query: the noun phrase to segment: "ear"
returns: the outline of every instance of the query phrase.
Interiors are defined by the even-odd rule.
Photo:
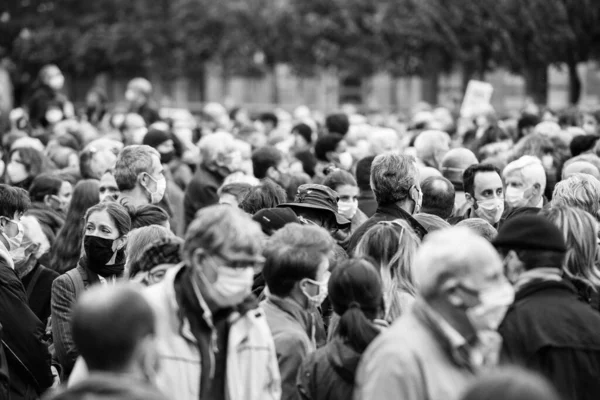
[[[473,206],[474,206],[475,200],[471,194],[466,192],[465,193],[465,198],[467,202]]]
[[[114,241],[114,247],[116,247],[116,248],[112,250],[115,251],[122,249],[127,243],[127,237],[126,235],[119,238]]]
[[[458,281],[454,278],[450,278],[444,283],[440,289],[440,295],[447,298],[452,305],[457,308],[461,308],[464,303],[463,299],[459,296],[458,291]]]
[[[44,204],[50,207],[51,205],[51,197],[50,195],[46,195],[43,200]]]
[[[272,179],[276,176],[277,172],[274,167],[269,167],[267,171],[266,172],[266,177]]]
[[[541,185],[539,183],[535,183],[532,187],[533,187],[535,195],[537,195],[541,194]]]

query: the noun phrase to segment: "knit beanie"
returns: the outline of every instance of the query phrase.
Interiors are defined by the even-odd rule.
[[[493,242],[494,247],[515,250],[541,250],[561,252],[566,252],[567,250],[564,239],[559,229],[547,219],[539,215],[522,215],[507,220],[501,227],[496,238]]]
[[[278,230],[282,228],[289,223],[298,223],[300,222],[293,210],[289,208],[271,208],[269,209],[264,209],[257,212],[252,219],[260,224],[263,231],[266,235],[270,236]]]

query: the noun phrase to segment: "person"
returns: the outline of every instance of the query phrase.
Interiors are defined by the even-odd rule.
[[[70,327],[72,306],[84,290],[96,283],[108,284],[123,275],[125,262],[125,247],[127,240],[127,235],[131,228],[131,221],[127,210],[119,204],[110,202],[104,202],[91,207],[85,215],[83,246],[82,256],[76,268],[57,278],[52,285],[51,310],[53,343],[55,344],[57,357],[63,369],[64,376],[68,377],[79,354],[73,341]]]
[[[552,206],[564,205],[581,209],[589,213],[600,221],[600,182],[591,175],[578,173],[563,181],[557,183],[552,196]]]
[[[128,259],[129,265],[129,280],[148,286],[161,282],[164,278],[167,270],[176,266],[182,262],[180,251],[183,244],[183,240],[173,235],[169,235],[163,238],[156,238],[141,249],[140,255],[136,257],[132,256]]]
[[[566,260],[563,266],[564,278],[572,283],[577,290],[580,300],[592,305],[595,309],[600,310],[600,301],[597,294],[600,283],[600,271],[596,265],[598,240],[597,236],[598,228],[598,223],[592,215],[583,210],[562,205],[558,205],[541,211],[541,215],[547,218],[559,228],[565,241],[567,248]]]
[[[217,193],[219,197],[219,204],[223,205],[223,204],[231,206],[237,208],[244,199],[248,194],[252,188],[252,184],[241,182],[226,184],[220,187]]]
[[[327,295],[327,281],[329,274],[329,256],[333,249],[333,242],[326,231],[320,227],[288,224],[274,234],[267,243],[264,253],[266,259],[262,271],[269,293],[266,300],[261,303],[274,341],[282,384],[282,400],[297,399],[296,378],[303,359],[307,355],[317,349],[317,341],[316,337],[318,310]]]
[[[104,138],[100,138],[88,143],[79,155],[79,168],[82,179],[101,179],[106,172],[113,169],[117,160],[117,156],[123,148],[123,144],[115,140]]]
[[[455,200],[455,192],[454,187],[450,181],[443,177],[440,176],[436,177],[431,177],[427,178],[421,182],[421,188],[423,195],[422,205],[420,213],[425,213],[435,215],[444,220],[450,218],[454,210]]]
[[[307,124],[303,123],[299,123],[292,128],[291,132],[294,138],[294,144],[292,147],[295,153],[309,151],[312,149],[312,145],[316,138],[316,136],[313,132],[313,129]]]
[[[513,367],[508,367],[486,373],[470,386],[462,396],[460,400],[561,400],[561,398],[548,380],[538,374],[523,368]]]
[[[107,170],[102,176],[100,180],[99,192],[100,196],[100,202],[109,201],[115,201],[119,199],[120,193],[114,174],[113,170]]]
[[[495,227],[498,226],[504,212],[504,187],[500,172],[498,168],[489,164],[476,164],[467,168],[463,176],[463,183],[467,207],[465,211],[450,220],[450,224],[455,224],[464,219],[473,218],[480,218],[485,220]]]
[[[466,200],[463,184],[463,175],[465,170],[472,165],[478,164],[477,158],[471,150],[464,148],[456,148],[448,151],[442,160],[441,167],[442,175],[453,184],[455,191],[455,209],[460,210],[464,207]]]
[[[50,315],[50,310],[51,288],[53,282],[60,274],[48,268],[40,263],[40,259],[50,249],[50,242],[44,234],[39,222],[34,217],[25,215],[20,219],[24,229],[23,239],[19,251],[14,255],[15,270],[24,287],[28,303],[30,308],[39,320],[45,325]]]
[[[323,179],[325,174],[324,173],[325,168],[331,165],[344,170],[350,170],[353,163],[352,155],[347,150],[347,144],[343,136],[338,134],[328,134],[316,140],[314,152],[318,163],[315,171],[318,178]]]
[[[255,222],[259,223],[264,234],[269,237],[289,223],[296,223],[300,224],[300,221],[294,212],[288,208],[267,208],[261,210],[254,214],[252,218]]]
[[[154,149],[148,146],[142,145],[126,146],[119,155],[115,167],[114,174],[120,193],[119,203],[134,207],[150,204],[157,204],[162,200],[166,190],[166,179],[163,173],[164,169],[160,161],[160,154]]]
[[[35,128],[47,128],[57,123],[62,120],[73,116],[73,106],[68,101],[65,95],[61,93],[64,85],[65,79],[59,68],[55,65],[50,64],[43,67],[39,73],[39,85],[38,87],[27,102],[27,107],[31,124]]]
[[[353,259],[340,264],[332,273],[328,283],[328,295],[336,314],[341,316],[333,340],[326,345],[306,357],[298,373],[298,388],[299,398],[305,400],[351,400],[353,391],[355,372],[361,356],[367,347],[380,332],[381,328],[379,319],[382,315],[382,289],[378,272],[367,260]]]
[[[71,183],[55,175],[45,174],[41,174],[34,178],[29,189],[30,198],[32,202],[43,203],[49,208],[60,214],[64,217],[69,207],[72,195],[72,187]]]
[[[365,233],[373,226],[381,221],[392,221],[398,219],[405,219],[421,240],[427,232],[411,215],[419,212],[422,202],[422,194],[419,184],[419,179],[417,165],[415,159],[410,156],[389,153],[375,157],[371,169],[371,185],[378,204],[377,212],[356,230],[352,235],[346,248],[349,255],[354,253],[355,249]]]
[[[258,119],[259,125],[262,129],[260,130],[269,138],[274,135],[279,124],[279,119],[274,113],[270,112],[266,112],[261,114]]]
[[[125,146],[134,145],[142,145],[145,135],[149,132],[144,119],[141,115],[134,113],[129,113],[124,116],[123,122],[120,127],[121,137],[122,135],[122,140]]]
[[[155,317],[148,303],[137,288],[122,284],[109,287],[100,286],[92,288],[81,296],[74,308],[72,322],[73,339],[89,370],[89,375],[77,383],[56,393],[49,394],[44,400],[69,400],[86,398],[120,400],[166,400],[166,396],[157,389],[153,380],[157,369],[156,328]]]
[[[174,236],[172,232],[166,228],[158,225],[150,225],[132,229],[129,234],[125,254],[126,252],[126,260],[125,267],[126,275],[130,275],[130,265],[135,262],[141,257],[146,246],[156,240],[165,239]]]
[[[539,215],[527,215],[508,220],[500,229],[494,243],[503,257],[507,276],[515,285],[516,299],[498,330],[503,339],[502,362],[519,364],[541,373],[554,383],[564,398],[587,400],[595,399],[600,391],[600,383],[596,378],[600,372],[600,339],[597,334],[600,327],[600,314],[587,304],[580,301],[574,286],[563,277],[563,266],[567,250],[562,233],[552,222]]]
[[[600,170],[593,164],[587,161],[574,161],[565,163],[562,173],[562,180],[565,180],[577,173],[585,173],[591,175],[600,181]]]
[[[503,172],[503,176],[506,187],[505,199],[507,204],[514,209],[515,208],[529,207],[541,209],[545,203],[544,194],[546,187],[546,174],[543,166],[541,160],[536,157],[530,156],[522,156],[522,157],[508,164]]]
[[[360,191],[358,199],[358,208],[369,218],[373,216],[377,209],[377,202],[370,184],[370,174],[371,166],[375,157],[376,156],[369,156],[358,161],[356,167],[356,180]]]
[[[203,137],[198,144],[201,155],[201,162],[187,188],[185,192],[184,202],[185,222],[184,226],[187,228],[196,215],[197,211],[205,207],[219,203],[217,193],[225,178],[237,169],[241,160],[241,154],[236,151],[236,146],[234,138],[230,134],[223,132],[217,132],[217,133]]]
[[[351,228],[351,232],[354,231],[368,219],[364,213],[358,209],[358,202],[359,190],[358,185],[352,174],[343,170],[336,170],[327,175],[322,185],[329,187],[339,195],[338,206],[338,212],[352,222]]]
[[[184,153],[184,147],[182,142],[172,133],[159,129],[151,128],[143,139],[143,144],[154,148],[159,152],[161,162],[165,167],[165,171],[168,183],[176,184],[181,190],[185,190],[193,176],[190,166],[181,159]]]
[[[50,262],[49,267],[60,274],[62,274],[76,267],[81,254],[81,249],[84,227],[84,218],[87,210],[95,205],[99,203],[99,185],[97,180],[92,179],[80,181],[75,187],[64,224],[58,233],[50,252]]]
[[[534,133],[536,127],[541,121],[539,116],[535,114],[527,113],[523,113],[518,120],[517,125],[517,131],[518,135],[515,139],[517,141],[526,136]]]
[[[496,331],[514,297],[513,289],[503,274],[502,261],[491,244],[466,228],[452,228],[429,234],[417,252],[413,270],[419,286],[419,298],[409,313],[404,314],[396,323],[377,337],[363,355],[356,374],[354,399],[392,399],[417,400],[458,399],[461,394],[481,371],[496,364],[502,340]]]
[[[254,176],[259,179],[268,178],[275,182],[285,189],[290,184],[289,165],[282,152],[276,148],[271,146],[266,146],[255,150],[251,156]]]
[[[167,271],[162,281],[147,288],[144,294],[156,315],[156,330],[161,368],[156,376],[159,388],[173,398],[184,400],[211,399],[251,400],[280,399],[281,388],[274,344],[263,311],[259,309],[251,291],[254,268],[262,262],[260,226],[241,211],[230,207],[217,205],[201,209],[188,229],[182,251],[183,263]]]
[[[251,215],[255,215],[258,211],[269,208],[274,208],[286,201],[287,197],[285,190],[281,186],[268,179],[264,179],[259,185],[252,187],[246,196],[239,204],[239,208]]]
[[[148,226],[157,225],[170,230],[169,215],[161,208],[152,204],[148,204],[131,210],[129,210],[131,221],[131,229],[136,229]]]
[[[370,257],[374,262],[381,276],[382,281],[384,304],[384,319],[390,323],[396,320],[403,314],[408,311],[414,302],[417,293],[413,270],[414,260],[420,241],[408,224],[402,220],[389,221],[382,221],[370,228],[361,239],[355,251],[354,256],[359,257]]]
[[[427,230],[428,234],[435,231],[452,227],[447,221],[436,215],[421,212],[414,215],[415,220],[418,222]]]
[[[329,134],[338,134],[344,136],[348,133],[350,126],[350,121],[346,113],[334,113],[326,116],[325,122],[325,126]]]
[[[32,148],[26,147],[12,150],[9,155],[9,162],[6,167],[6,176],[8,184],[28,190],[34,178],[42,173],[52,170],[49,160],[40,152]]]
[[[43,337],[45,325],[38,319],[29,306],[26,293],[23,286],[16,273],[13,257],[21,247],[24,233],[24,229],[20,221],[23,214],[30,205],[30,200],[25,190],[4,185],[0,185],[0,305],[0,324],[2,328],[2,348],[6,358],[6,364],[2,368],[8,372],[9,378],[9,390],[11,399],[28,399],[37,397],[53,384],[53,375],[51,369],[51,358],[46,344]]]
[[[479,218],[469,218],[461,221],[455,225],[458,227],[466,227],[472,230],[478,234],[489,242],[492,242],[495,238],[497,234],[497,231],[490,223],[483,219]]]
[[[147,126],[149,126],[161,119],[157,111],[152,107],[150,103],[152,91],[152,85],[147,79],[138,77],[131,80],[128,84],[127,89],[125,94],[125,98],[129,106],[129,112],[135,113],[141,116],[144,120]]]
[[[446,132],[434,130],[426,130],[419,133],[414,142],[414,146],[418,160],[426,166],[434,168],[437,170],[441,169],[443,158],[450,149],[450,137]]]

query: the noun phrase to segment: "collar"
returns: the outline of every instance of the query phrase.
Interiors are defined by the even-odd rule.
[[[544,267],[542,268],[536,268],[523,272],[518,278],[515,284],[515,291],[517,292],[525,286],[533,282],[558,282],[562,281],[562,277],[563,273],[561,269]]]
[[[442,334],[449,344],[452,349],[458,349],[466,345],[467,345],[467,340],[453,327],[437,312],[431,307],[425,303],[422,303],[423,309],[428,315],[429,313],[430,320],[433,324],[437,325],[438,332]]]
[[[309,310],[302,307],[294,301],[288,298],[284,298],[271,294],[269,294],[266,302],[271,304],[275,307],[288,314],[296,321],[300,324],[314,344],[315,342],[315,333],[316,325],[313,314]]]
[[[410,214],[393,202],[392,204],[379,204],[376,213],[378,214],[382,214],[393,217],[395,219],[402,219],[407,221],[415,231],[415,232],[419,237],[421,239],[428,233],[426,229]]]
[[[540,201],[535,207],[536,208],[541,208],[539,209],[543,208],[544,204],[544,196],[541,196]]]

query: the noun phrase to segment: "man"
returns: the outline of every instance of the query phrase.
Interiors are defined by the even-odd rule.
[[[48,399],[57,400],[67,400],[79,398],[138,400],[146,399],[161,400],[166,398],[153,387],[158,365],[155,335],[155,319],[152,309],[137,288],[125,285],[105,286],[100,285],[92,288],[82,294],[73,310],[72,324],[73,338],[89,371],[89,376],[63,391],[53,395]]]
[[[116,182],[121,193],[119,200],[122,204],[138,207],[149,204],[157,204],[163,199],[166,188],[166,179],[164,175],[163,166],[160,161],[160,154],[154,149],[149,146],[143,145],[132,145],[124,148],[119,155],[116,164],[114,173]]]
[[[376,156],[369,156],[358,161],[356,168],[356,176],[357,184],[360,190],[358,198],[358,207],[367,217],[371,217],[377,211],[377,202],[370,184],[370,174],[371,166]]]
[[[275,114],[271,112],[267,112],[260,115],[258,121],[261,126],[261,130],[269,139],[275,133],[279,123],[279,119]]]
[[[478,164],[468,167],[463,176],[463,184],[466,199],[465,210],[456,217],[451,219],[451,224],[456,223],[464,219],[473,218],[481,218],[489,222],[492,226],[497,227],[504,212],[504,191],[503,184],[500,172],[495,166],[488,164]]]
[[[388,153],[376,157],[372,163],[371,172],[371,187],[375,195],[378,206],[376,213],[355,231],[351,237],[347,249],[348,254],[353,254],[354,250],[365,233],[373,226],[381,221],[392,221],[398,219],[405,219],[421,239],[427,234],[424,227],[415,220],[411,215],[419,212],[422,204],[422,193],[420,188],[417,164],[414,157]]]
[[[442,175],[454,185],[455,193],[455,209],[460,210],[463,208],[466,202],[465,194],[463,186],[463,176],[464,172],[469,166],[477,164],[478,161],[475,155],[472,151],[465,148],[458,148],[448,151],[442,160],[441,169]]]
[[[123,142],[126,146],[133,145],[141,145],[145,136],[148,131],[145,120],[141,115],[134,113],[130,113],[125,115],[124,120],[120,128],[123,140]]]
[[[465,389],[478,373],[496,364],[501,346],[501,339],[496,330],[514,297],[513,289],[503,273],[501,260],[491,244],[466,228],[451,228],[429,234],[417,253],[413,270],[419,283],[420,296],[410,312],[404,315],[390,328],[379,335],[371,344],[362,356],[356,375],[354,400],[378,399],[429,400],[458,400]]]
[[[280,185],[282,188],[286,189],[290,183],[289,166],[281,151],[274,147],[270,146],[265,146],[254,151],[251,158],[254,176],[259,179],[268,178]]]
[[[106,172],[114,167],[119,153],[123,148],[123,144],[114,140],[108,139],[98,139],[89,143],[80,154],[79,164],[81,176],[84,179],[100,179]]]
[[[236,146],[233,136],[225,132],[218,132],[202,138],[198,145],[200,149],[201,161],[199,166],[194,176],[187,187],[184,198],[185,225],[186,229],[194,218],[197,211],[205,207],[218,203],[219,198],[217,193],[225,178],[240,167],[241,161],[241,155]]]
[[[504,180],[506,187],[505,199],[508,205],[514,209],[527,207],[541,209],[544,204],[544,194],[546,187],[546,174],[540,159],[533,156],[524,156],[506,165],[503,174]]]
[[[53,383],[53,375],[51,369],[51,358],[46,344],[43,338],[45,326],[35,315],[29,307],[25,290],[15,271],[13,256],[19,254],[22,243],[24,229],[19,220],[30,205],[29,197],[26,191],[6,185],[0,185],[0,324],[2,328],[2,346],[7,359],[7,365],[10,378],[9,387],[11,399],[24,399],[35,398],[47,390]]]
[[[137,114],[143,118],[147,126],[148,126],[160,120],[160,117],[158,113],[154,108],[150,106],[150,102],[152,91],[152,85],[147,79],[141,78],[134,78],[128,83],[127,90],[125,94],[125,97],[129,105],[129,112]]]
[[[431,167],[439,170],[442,164],[442,160],[450,148],[450,137],[446,132],[434,130],[427,130],[420,133],[416,138],[414,143],[414,147],[416,151],[417,157],[425,166]]]
[[[439,217],[446,221],[452,214],[454,207],[455,192],[452,183],[444,177],[430,177],[421,182],[421,189],[423,193],[421,212],[439,216]]]
[[[578,173],[571,176],[571,177],[556,184],[552,198],[552,205],[564,205],[581,209],[593,215],[596,219],[600,220],[600,181],[590,175]]]
[[[325,122],[326,129],[329,134],[336,134],[344,136],[348,133],[350,126],[350,122],[348,116],[344,113],[335,113],[327,116]]]
[[[251,294],[254,271],[262,262],[261,252],[262,234],[260,226],[240,210],[227,206],[213,206],[201,209],[189,228],[182,249],[183,263],[167,271],[163,281],[147,289],[146,296],[156,315],[156,330],[161,368],[157,376],[158,387],[172,399],[187,400],[209,399],[214,400],[260,400],[279,399],[281,394],[280,378],[273,340],[264,314]]]
[[[100,194],[100,202],[109,201],[115,201],[120,197],[120,192],[116,182],[114,174],[112,170],[108,170],[102,176],[100,180],[99,192]]]
[[[351,155],[347,150],[347,144],[343,136],[336,134],[328,134],[321,137],[315,142],[315,156],[318,162],[316,169],[317,176],[319,176],[324,180],[324,169],[328,166],[333,165],[336,167],[346,170],[350,170],[352,166],[353,160]]]
[[[509,310],[499,329],[503,338],[502,359],[507,362],[519,364],[542,373],[553,383],[566,399],[590,400],[597,399],[600,392],[600,382],[597,378],[600,374],[600,315],[586,303],[579,300],[577,292],[570,279],[564,276],[563,267],[567,250],[562,232],[549,221],[538,215],[529,215],[509,220],[502,226],[494,243],[504,258],[506,273],[515,286],[516,294],[515,303]]]
[[[596,166],[589,162],[585,161],[574,161],[570,163],[566,162],[562,172],[562,179],[565,180],[578,173],[583,173],[588,174],[599,180],[600,180],[600,170]]]
[[[333,249],[333,242],[325,230],[314,226],[302,226],[298,224],[288,224],[273,234],[265,250],[266,261],[262,272],[269,291],[268,299],[262,303],[274,340],[282,383],[282,400],[297,399],[296,377],[303,359],[307,354],[316,350],[315,326],[315,315],[318,316],[318,308],[327,295],[327,282],[330,256]]]
[[[304,123],[299,123],[293,127],[291,132],[294,138],[294,143],[292,147],[294,152],[311,151],[312,145],[316,138],[316,134],[314,134],[312,128],[308,125]]]
[[[268,208],[274,208],[286,201],[287,195],[284,189],[274,182],[268,179],[264,179],[259,185],[251,187],[244,199],[239,204],[239,208],[251,216],[255,214],[259,211]]]

